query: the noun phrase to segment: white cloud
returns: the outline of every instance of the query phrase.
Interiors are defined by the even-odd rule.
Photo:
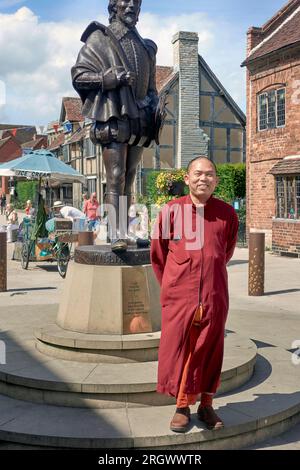
[[[0,80],[0,107],[4,106],[6,103],[6,87],[4,82]]]
[[[75,21],[53,22],[42,22],[28,7],[22,7],[13,14],[0,14],[0,78],[6,85],[7,98],[6,105],[0,108],[0,122],[4,120],[17,123],[25,123],[45,124],[49,121],[58,118],[62,96],[71,95],[77,96],[71,85],[70,70],[81,47],[80,38],[82,33],[87,26],[86,22]],[[199,51],[228,90],[241,106],[244,102],[244,85],[239,65],[243,58],[243,49],[239,44],[234,44],[225,27],[223,29],[203,13],[162,18],[157,15],[146,13],[141,15],[140,22],[138,28],[142,36],[155,40],[159,47],[158,64],[163,65],[172,65],[173,57],[171,39],[178,30],[194,31],[199,33]],[[107,23],[107,17],[97,18],[102,22]]]
[[[214,24],[208,19],[206,14],[202,13],[196,13],[193,15],[185,15],[165,17],[160,18],[158,15],[149,14],[142,14],[138,27],[140,32],[143,37],[147,37],[153,39],[158,45],[158,50],[157,63],[161,65],[172,65],[173,61],[173,52],[171,40],[174,34],[180,30],[196,32],[199,34],[199,49],[203,52],[207,51],[213,46],[215,38],[214,34]]]

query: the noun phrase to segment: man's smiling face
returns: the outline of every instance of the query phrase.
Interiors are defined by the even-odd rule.
[[[206,202],[210,197],[213,193],[219,181],[216,172],[215,168],[211,161],[207,158],[200,158],[194,162],[193,162],[189,170],[185,177],[185,182],[189,187],[191,196],[200,202]]]

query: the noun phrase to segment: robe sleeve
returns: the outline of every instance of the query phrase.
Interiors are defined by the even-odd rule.
[[[238,218],[235,211],[233,213],[232,211],[232,216],[228,222],[227,246],[226,251],[226,264],[229,262],[233,255],[237,240],[238,232],[238,227],[239,225]]]
[[[156,222],[151,243],[151,261],[153,270],[158,281],[161,286],[165,266],[168,253],[168,239],[163,239],[162,232],[162,218],[163,220],[162,212],[160,212],[159,216]]]

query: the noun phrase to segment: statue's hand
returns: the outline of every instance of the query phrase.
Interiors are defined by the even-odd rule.
[[[126,75],[126,73],[125,69],[119,70],[117,71],[110,69],[103,74],[102,81],[102,87],[103,91],[107,91],[115,89],[122,85],[122,77]]]
[[[135,80],[135,75],[133,72],[127,71],[123,68],[118,68],[118,70],[113,70],[109,69],[103,74],[102,83],[102,87],[103,91],[107,91],[115,89],[121,86],[132,86]]]
[[[122,84],[126,86],[126,85],[129,86],[135,85],[134,84],[136,78],[135,73],[129,71],[124,73],[126,74],[122,76]]]

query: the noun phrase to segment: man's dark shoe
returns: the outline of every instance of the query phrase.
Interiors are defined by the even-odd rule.
[[[216,414],[212,406],[208,406],[202,407],[199,405],[197,412],[198,419],[203,422],[204,422],[207,428],[207,429],[214,430],[220,429],[224,427],[224,424],[220,417]]]
[[[170,424],[170,429],[174,432],[183,433],[187,432],[188,427],[190,420],[190,409],[191,408],[188,407],[184,408],[176,408],[176,411]]]

